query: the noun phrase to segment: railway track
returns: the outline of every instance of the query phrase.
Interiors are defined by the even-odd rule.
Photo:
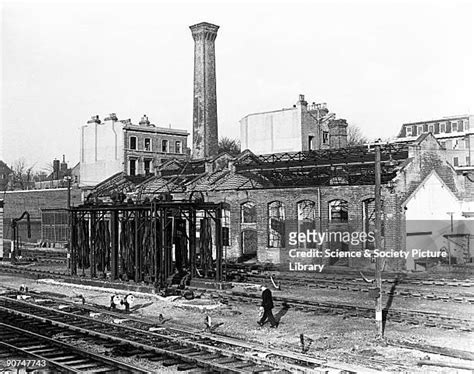
[[[440,328],[450,330],[457,330],[471,333],[474,329],[474,320],[452,317],[438,313],[412,310],[391,309],[384,312],[384,317],[387,321],[427,327]],[[375,318],[374,308],[357,305],[338,303],[311,301],[311,300],[277,296],[273,296],[273,300],[280,303],[284,307],[290,307],[295,310],[299,310],[305,312],[334,315],[342,315],[348,317],[368,318],[373,319]],[[261,301],[261,296],[256,294],[232,291],[227,293],[219,292],[218,297],[225,302],[253,303],[258,305]],[[196,289],[197,290],[204,291],[204,289]]]
[[[464,289],[469,287],[469,291],[474,284],[456,281],[428,281],[420,282],[420,286],[407,288],[406,286],[398,285],[392,280],[384,280],[388,285],[392,285],[389,290],[382,290],[382,293],[389,296],[394,296],[408,298],[420,298],[431,301],[437,301],[463,303],[469,303],[474,304],[474,293],[468,291],[459,292],[451,292],[460,289]],[[277,276],[274,280],[284,286],[291,287],[302,287],[326,289],[332,289],[344,291],[363,292],[369,292],[370,286],[363,282],[363,278],[352,278],[346,277],[341,279],[311,278],[306,278],[302,279],[288,276]],[[261,275],[246,275],[245,282],[261,283],[269,280],[269,276]],[[448,286],[451,288],[447,291],[443,290],[444,286]]]
[[[17,370],[22,368],[30,370],[48,370],[51,372],[74,373],[82,373],[86,371],[89,373],[121,373],[125,372],[144,373],[149,372],[134,365],[129,365],[122,362],[81,349],[74,345],[52,339],[46,336],[38,334],[21,328],[8,325],[4,323],[0,323],[0,355],[4,364],[4,370]]]
[[[326,361],[313,359],[297,354],[272,352],[261,350],[249,344],[238,344],[234,341],[223,338],[212,338],[205,334],[191,333],[184,330],[164,328],[156,325],[152,327],[148,324],[134,320],[122,315],[122,319],[115,319],[115,323],[90,317],[90,310],[84,312],[84,306],[73,305],[61,306],[53,300],[42,299],[48,306],[39,305],[25,300],[16,300],[12,296],[0,296],[0,316],[11,325],[18,327],[32,326],[36,331],[47,331],[51,334],[60,336],[67,332],[67,337],[77,340],[94,338],[95,344],[117,348],[125,346],[125,351],[146,358],[150,356],[152,360],[162,360],[162,364],[166,366],[176,365],[177,370],[189,370],[199,368],[229,373],[246,373],[250,372],[281,373],[287,372],[296,373],[339,373],[342,369],[328,366]]]

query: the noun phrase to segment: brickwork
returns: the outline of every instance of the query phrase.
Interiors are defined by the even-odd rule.
[[[25,210],[30,214],[31,230],[31,238],[28,239],[26,233],[26,221],[19,221],[18,226],[22,241],[36,242],[41,239],[41,209],[67,208],[67,199],[68,193],[67,189],[50,189],[48,190],[39,190],[15,191],[7,192],[4,196],[4,203],[3,236],[0,237],[0,240],[6,239],[10,239],[11,235],[11,229],[10,227],[12,219],[19,218]],[[79,205],[81,202],[81,190],[73,188],[71,191],[71,205]]]
[[[227,252],[228,259],[236,259],[242,255],[241,231],[248,229],[255,229],[257,233],[257,259],[261,262],[278,262],[281,248],[268,248],[268,204],[274,201],[279,201],[283,203],[285,208],[285,220],[294,225],[298,218],[297,203],[303,200],[310,200],[315,202],[317,211],[320,215],[315,222],[316,230],[321,231],[331,230],[338,231],[363,231],[363,201],[370,198],[374,198],[374,186],[335,186],[333,187],[309,188],[303,189],[299,188],[287,189],[259,190],[238,191],[230,193],[215,192],[209,195],[209,201],[224,201],[230,205],[231,216],[230,247]],[[400,224],[401,216],[398,203],[399,196],[384,187],[382,192],[383,196],[385,219],[385,229],[384,244],[385,248],[401,249],[400,236],[401,228]],[[335,199],[342,199],[348,201],[349,211],[349,222],[336,225],[329,223],[329,202]],[[256,207],[257,220],[256,224],[241,224],[241,204],[248,201],[255,203]],[[349,259],[348,266],[353,267],[374,267],[369,259],[364,258],[360,259]],[[404,265],[398,261],[388,261],[386,269],[399,269]],[[348,249],[353,250],[363,250],[363,243],[357,245],[350,245]],[[286,233],[297,230],[297,227],[285,227]]]
[[[213,25],[206,22],[190,26],[195,44],[194,53],[194,93],[193,116],[193,159],[200,159],[215,155],[218,151],[217,101],[216,91],[215,50],[215,44],[214,44],[219,26]]]
[[[124,158],[125,162],[124,169],[130,175],[130,160],[135,160],[136,164],[135,175],[153,174],[155,171],[155,167],[162,163],[166,160],[174,158],[180,159],[184,159],[188,156],[186,152],[187,144],[187,131],[169,130],[168,132],[156,127],[136,126],[125,126],[124,143]],[[149,170],[145,171],[145,161],[149,162]],[[131,142],[133,136],[135,143],[134,149],[132,149]],[[163,149],[163,141],[166,141],[166,149]]]

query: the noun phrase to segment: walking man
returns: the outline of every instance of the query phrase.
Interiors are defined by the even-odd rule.
[[[270,323],[272,328],[274,328],[278,327],[278,323],[275,319],[272,313],[272,310],[274,306],[273,303],[272,294],[270,290],[265,285],[261,287],[262,293],[262,301],[261,308],[263,308],[263,315],[259,322],[257,323],[261,326],[263,326],[267,321],[267,319]]]

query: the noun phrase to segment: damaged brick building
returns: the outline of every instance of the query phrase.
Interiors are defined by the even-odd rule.
[[[280,263],[287,250],[288,233],[313,228],[321,232],[328,231],[370,232],[374,226],[374,187],[375,157],[374,146],[347,147],[347,123],[329,112],[325,104],[308,104],[302,95],[292,108],[249,115],[241,120],[242,143],[246,150],[236,157],[226,153],[216,155],[217,129],[214,44],[218,27],[203,23],[191,27],[195,43],[194,117],[193,157],[185,159],[171,159],[156,167],[156,174],[143,181],[133,180],[125,173],[116,174],[96,187],[91,196],[107,202],[113,194],[124,193],[137,204],[163,200],[223,203],[222,225],[226,233],[224,243],[226,261],[241,261],[253,258],[259,262]],[[425,134],[411,142],[397,142],[381,145],[382,167],[382,244],[384,249],[399,251],[422,240],[428,240],[439,249],[447,248],[454,264],[464,264],[472,262],[471,232],[468,227],[474,207],[471,201],[473,184],[469,175],[457,173],[451,164],[445,149],[432,134]],[[372,258],[349,258],[339,259],[325,258],[316,260],[330,266],[340,266],[353,268],[374,268]],[[374,249],[367,243],[330,242],[323,245],[335,251]],[[392,270],[415,269],[418,258],[387,260],[386,269]],[[419,221],[437,220],[442,223],[436,230],[420,229]],[[445,227],[450,218],[463,223],[455,226]],[[463,238],[454,242],[449,234]],[[436,201],[436,196],[446,196],[442,201]],[[426,263],[418,263],[427,268]]]

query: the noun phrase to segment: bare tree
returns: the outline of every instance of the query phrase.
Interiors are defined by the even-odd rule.
[[[361,129],[356,125],[349,125],[347,128],[347,146],[363,145],[364,144],[369,142],[369,139],[364,135],[363,134]]]
[[[11,169],[12,171],[12,183],[11,187],[14,189],[28,189],[34,181],[34,170],[33,172],[34,165],[28,167],[24,158],[21,158],[14,161]]]
[[[218,146],[218,152],[219,154],[225,152],[226,152],[234,156],[238,155],[241,151],[241,147],[240,142],[239,140],[226,137],[222,137],[219,139]]]

